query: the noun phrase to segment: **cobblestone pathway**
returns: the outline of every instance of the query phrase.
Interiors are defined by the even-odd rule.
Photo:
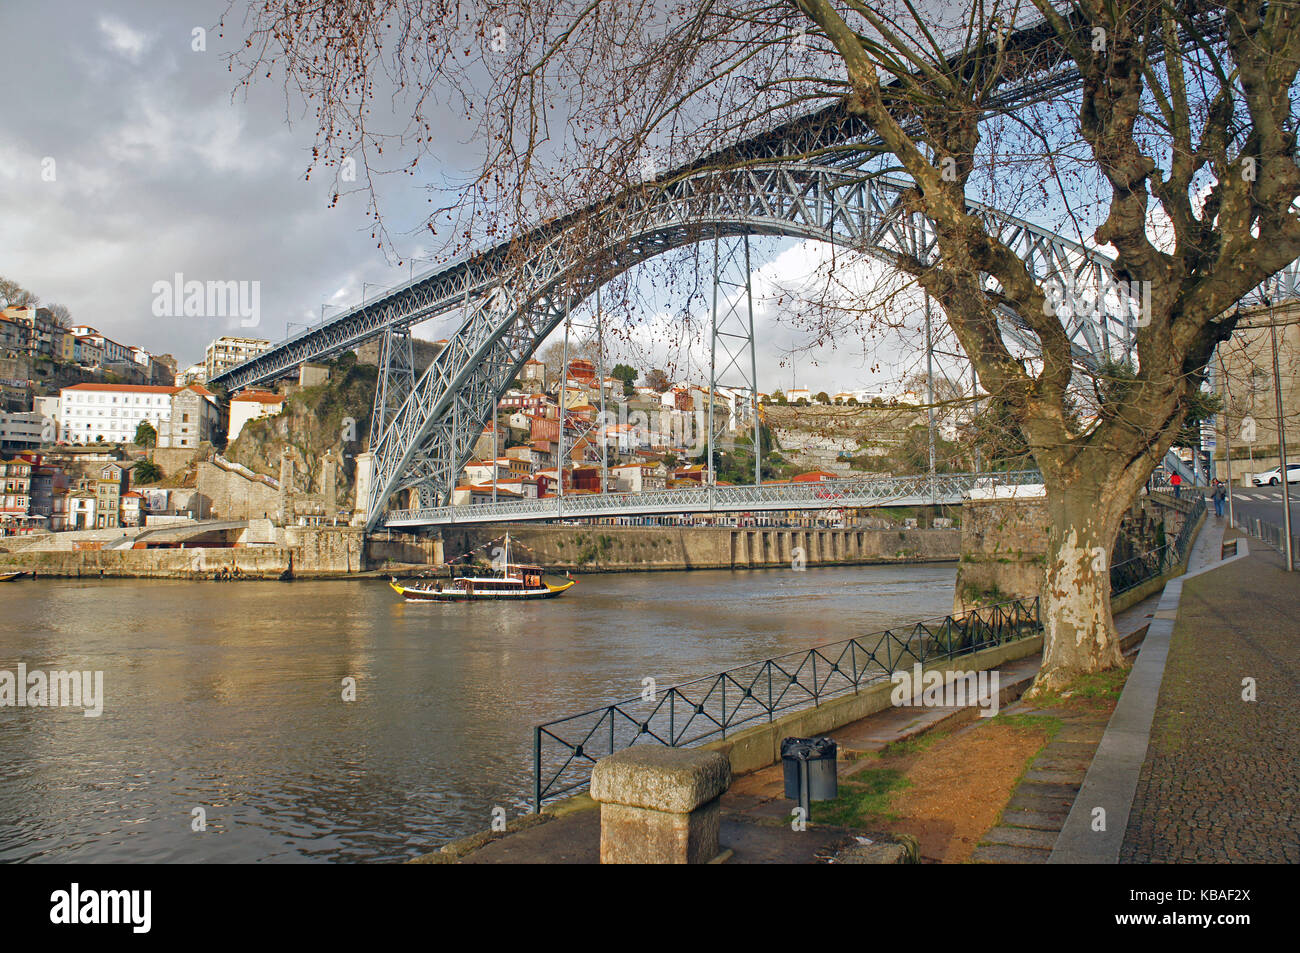
[[[1300,638],[1300,574],[1287,574],[1280,557],[1251,540],[1251,556],[1185,582],[1149,742],[1120,859],[1128,863],[1231,862],[1300,862]],[[1242,680],[1255,678],[1258,701],[1244,702]]]

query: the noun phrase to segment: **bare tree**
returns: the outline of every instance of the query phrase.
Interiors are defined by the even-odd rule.
[[[318,119],[315,165],[330,168],[360,158],[383,244],[379,174],[412,169],[436,152],[451,113],[474,132],[475,169],[429,218],[428,228],[449,236],[449,254],[565,214],[572,241],[592,243],[581,211],[596,200],[657,188],[683,163],[730,171],[753,160],[721,145],[819,107],[867,121],[877,155],[861,174],[902,173],[912,181],[904,206],[930,219],[937,235],[936,254],[895,257],[892,265],[932,296],[979,376],[981,386],[1015,422],[1045,478],[1052,529],[1044,589],[1047,635],[1037,690],[1059,687],[1078,674],[1117,665],[1121,657],[1110,611],[1107,560],[1126,509],[1198,404],[1207,360],[1233,329],[1233,306],[1251,289],[1300,255],[1293,104],[1300,49],[1296,4],[1098,0],[919,4],[919,0],[785,0],[665,4],[639,0],[499,0],[471,11],[448,0],[386,0],[362,5],[272,0],[252,4],[242,63],[247,81],[281,70],[288,90],[312,102]],[[1117,277],[1141,288],[1143,319],[1127,362],[1081,363],[1067,326],[1078,303],[1041,285],[988,221],[968,209],[972,200],[1043,221],[1113,255]],[[1043,82],[1038,98],[1012,111],[998,95],[1007,83],[1074,71],[1078,84]],[[408,107],[410,121],[397,130],[375,129],[376,100],[390,97]],[[998,316],[1012,309],[1039,344],[1032,356],[1017,352]],[[803,157],[824,159],[834,148],[815,143]],[[511,247],[522,260],[536,250],[522,240]],[[376,165],[379,154],[402,156],[388,169]]]
[[[0,307],[34,307],[39,305],[39,297],[28,291],[14,281],[0,276]]]
[[[60,303],[51,303],[48,307],[52,319],[55,326],[64,329],[70,328],[72,318],[70,308]]]

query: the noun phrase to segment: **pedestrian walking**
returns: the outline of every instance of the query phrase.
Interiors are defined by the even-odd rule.
[[[1224,483],[1216,478],[1214,484],[1212,495],[1212,499],[1215,507],[1216,517],[1222,517],[1224,504],[1227,495]]]
[[[1182,480],[1181,476],[1175,472],[1171,477],[1170,482],[1173,487],[1175,498],[1180,499],[1182,494],[1180,493]]]

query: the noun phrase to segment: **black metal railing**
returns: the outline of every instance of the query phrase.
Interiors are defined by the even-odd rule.
[[[638,743],[682,747],[703,743],[761,720],[772,721],[777,713],[818,705],[829,699],[890,678],[894,672],[936,660],[950,659],[1042,632],[1039,598],[1014,600],[973,610],[965,616],[923,621],[748,664],[712,675],[539,725],[534,730],[534,810],[540,811],[543,802],[586,786],[592,765],[600,758]]]
[[[1234,514],[1233,525],[1238,529],[1260,540],[1280,552],[1285,552],[1285,528],[1272,523],[1255,517]],[[1300,536],[1292,535],[1292,552],[1300,552]]]
[[[1191,499],[1183,498],[1186,505],[1183,525],[1173,539],[1164,545],[1113,564],[1110,570],[1111,594],[1113,598],[1171,570],[1180,564],[1187,556],[1193,541],[1196,527],[1206,505],[1204,497],[1199,494]]]

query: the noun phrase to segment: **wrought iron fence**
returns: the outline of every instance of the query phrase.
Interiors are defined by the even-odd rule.
[[[1193,498],[1180,501],[1187,506],[1184,521],[1177,535],[1163,546],[1113,564],[1110,570],[1111,592],[1112,598],[1171,570],[1185,559],[1192,543],[1196,526],[1206,507],[1204,496],[1197,495]]]
[[[815,707],[826,700],[881,681],[914,664],[953,658],[1042,632],[1039,599],[1015,600],[976,609],[964,616],[923,621],[763,660],[534,727],[534,811],[544,802],[587,785],[592,766],[600,758],[636,744],[657,744],[682,748],[722,737],[754,722],[773,719],[778,713],[804,707]]]

